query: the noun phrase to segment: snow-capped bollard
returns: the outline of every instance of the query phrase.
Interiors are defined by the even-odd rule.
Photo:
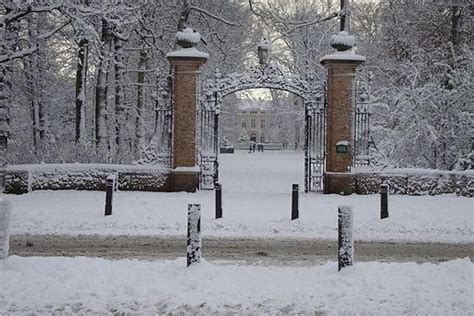
[[[188,204],[188,219],[187,242],[187,265],[188,267],[192,264],[200,262],[201,256],[201,231],[200,227],[201,215],[201,204]]]
[[[298,219],[299,215],[299,185],[297,184],[293,184],[292,187],[292,203],[291,220],[293,220]]]
[[[115,175],[112,174],[107,177],[106,182],[106,192],[105,211],[105,216],[112,215],[112,207],[113,193],[115,190]]]
[[[339,272],[344,267],[353,265],[354,248],[353,233],[353,214],[352,210],[350,206],[339,206],[338,211],[338,268]]]
[[[383,183],[380,187],[380,199],[381,203],[380,216],[381,219],[384,219],[389,217],[388,208],[388,185],[384,184]]]
[[[9,233],[10,217],[11,213],[10,208],[10,204],[5,200],[0,198],[0,259],[7,259],[9,252]]]
[[[218,183],[216,183],[215,186],[215,218],[217,219],[222,218],[222,185]]]

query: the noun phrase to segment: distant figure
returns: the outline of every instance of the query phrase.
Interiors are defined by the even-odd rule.
[[[254,153],[256,149],[256,144],[254,143],[252,147],[253,151]]]
[[[264,146],[265,145],[261,144],[261,152],[264,152]]]
[[[252,151],[252,145],[249,145],[249,155]]]

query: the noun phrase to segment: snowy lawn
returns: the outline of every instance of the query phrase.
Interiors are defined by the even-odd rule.
[[[298,313],[317,315],[354,314],[391,315],[471,315],[474,311],[474,284],[471,279],[474,274],[474,264],[467,259],[460,259],[439,264],[391,263],[358,263],[337,273],[337,263],[333,262],[313,267],[276,267],[215,265],[205,261],[188,269],[184,258],[168,261],[149,262],[133,260],[112,261],[101,259],[84,258],[34,257],[25,258],[14,256],[0,263],[0,314],[25,314],[32,311],[41,314],[51,314],[55,312],[88,314],[120,312],[146,314],[163,314],[167,312],[205,315],[212,313],[261,314],[282,315]]]
[[[118,192],[114,196],[113,216],[103,217],[105,192],[67,191],[38,191],[25,195],[0,195],[12,200],[12,234],[89,234],[134,235],[186,235],[186,216],[188,203],[202,203],[202,229],[204,236],[274,237],[278,238],[295,237],[337,239],[337,206],[345,204],[353,206],[355,216],[354,225],[356,240],[450,242],[474,242],[474,199],[452,195],[430,196],[389,196],[389,219],[379,220],[379,195],[353,195],[349,196],[310,194],[300,193],[300,219],[290,222],[291,184],[298,183],[303,190],[303,153],[285,152],[254,153],[238,152],[233,155],[221,155],[221,182],[223,186],[223,199],[224,219],[214,220],[214,192],[179,193]]]

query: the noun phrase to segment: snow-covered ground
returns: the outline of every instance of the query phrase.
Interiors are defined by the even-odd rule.
[[[300,314],[323,315],[415,315],[472,315],[474,311],[474,265],[469,258],[433,264],[362,262],[338,272],[336,261],[314,266],[264,266],[240,265],[229,261],[203,262],[187,269],[185,257],[169,261],[108,260],[95,258],[33,257],[26,258],[13,256],[0,262],[0,314],[120,314],[143,315],[168,313],[202,315],[214,314],[275,315]],[[67,234],[156,235],[186,235],[187,203],[202,203],[202,230],[204,235],[254,237],[298,237],[337,239],[337,205],[353,205],[355,238],[361,240],[395,240],[462,242],[473,242],[473,199],[451,195],[410,197],[406,196],[389,196],[390,218],[379,221],[379,196],[301,194],[299,221],[290,221],[291,183],[303,185],[302,154],[288,152],[251,154],[240,152],[234,155],[222,155],[221,176],[224,189],[224,219],[214,220],[214,192],[178,193],[117,192],[114,197],[113,216],[103,217],[105,192],[57,191],[38,191],[22,196],[1,195],[12,201],[12,218],[11,229],[13,234]]]
[[[86,316],[95,313],[115,314],[120,312],[142,315],[173,313],[206,315],[210,314],[283,315],[300,313],[316,315],[471,315],[474,311],[474,284],[472,280],[474,265],[466,258],[438,264],[392,263],[359,263],[338,273],[335,261],[315,267],[274,267],[227,265],[217,265],[205,262],[187,269],[185,259],[151,262],[128,260],[113,261],[88,258],[24,258],[15,256],[0,264],[0,314],[25,314],[32,312],[42,315],[79,313]]]
[[[233,155],[221,155],[221,182],[223,186],[223,197],[224,219],[214,220],[214,192],[179,193],[118,192],[114,196],[113,216],[103,217],[105,192],[67,191],[38,191],[25,195],[2,195],[12,201],[12,234],[71,234],[152,235],[184,235],[186,231],[187,203],[202,203],[202,230],[204,235],[210,236],[297,237],[331,239],[337,239],[337,206],[342,205],[352,205],[355,214],[354,225],[356,240],[447,242],[474,242],[474,199],[452,195],[428,196],[406,196],[394,195],[389,197],[389,219],[379,220],[379,195],[353,195],[349,196],[310,194],[300,193],[300,219],[290,222],[291,184],[298,183],[303,190],[303,153],[285,152],[254,153],[238,152]]]

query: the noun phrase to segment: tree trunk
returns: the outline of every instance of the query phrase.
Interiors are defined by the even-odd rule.
[[[452,9],[452,17],[451,36],[451,40],[456,51],[459,46],[460,42],[460,26],[462,14],[462,8],[458,6],[453,6]]]
[[[123,45],[123,41],[116,37],[114,38],[115,64],[114,62],[115,77],[115,143],[117,152],[120,152],[122,148],[122,138],[121,136],[123,127],[124,100],[125,97],[123,87],[124,66]]]
[[[76,75],[76,109],[76,128],[75,139],[76,143],[80,143],[84,142],[86,135],[85,99],[86,99],[87,76],[88,60],[88,47],[89,43],[87,39],[83,38],[79,41],[78,48],[77,68]]]
[[[0,64],[0,168],[1,176],[0,182],[4,182],[4,169],[7,163],[8,147],[8,141],[10,129],[9,123],[10,115],[10,106],[12,102],[12,81],[11,83],[12,71],[9,61],[8,62]],[[3,27],[3,42],[0,46],[0,53],[3,55],[10,51],[16,51],[18,40],[18,30],[19,26],[18,23],[6,23]],[[5,2],[3,14],[7,15],[11,13],[12,9]]]
[[[0,64],[0,174],[0,186],[3,186],[4,176],[4,169],[6,165],[7,161],[8,139],[9,128],[8,124],[9,120],[9,111],[8,104],[9,98],[10,84],[7,78],[8,70],[6,66]]]
[[[48,125],[47,115],[48,115],[46,108],[47,102],[45,95],[47,87],[45,75],[47,70],[45,66],[49,59],[47,55],[48,54],[45,41],[41,40],[38,44],[39,49],[36,54],[37,56],[35,59],[35,70],[37,75],[36,82],[36,89],[38,105],[39,137],[43,146],[45,139],[47,135]],[[41,13],[37,20],[37,30],[44,30],[44,24],[47,19],[46,13]]]
[[[40,62],[39,49],[36,53],[29,56],[25,59],[24,67],[28,85],[28,95],[29,99],[32,123],[32,128],[33,142],[35,155],[37,154],[41,143],[41,136],[44,136],[44,132],[41,134],[41,125],[40,118],[44,116],[44,113],[40,113],[41,102],[39,96],[40,93],[39,88],[40,81],[42,80],[39,68]],[[37,34],[39,25],[38,24],[33,16],[29,16],[27,20],[28,24],[28,34],[31,45],[38,45],[38,38]]]
[[[100,153],[102,154],[106,154],[107,148],[107,126],[106,122],[107,106],[107,92],[108,84],[107,80],[108,76],[109,61],[109,57],[111,45],[111,39],[109,26],[106,20],[102,18],[102,44],[100,52],[100,60],[98,65],[97,80],[95,95],[95,101],[96,105],[95,112],[95,132],[96,144]]]
[[[145,140],[144,138],[145,134],[143,121],[142,117],[144,108],[144,97],[143,88],[145,75],[144,72],[146,64],[147,57],[147,53],[145,50],[141,50],[140,52],[138,64],[137,83],[138,83],[137,94],[136,118],[135,131],[135,153],[138,158],[139,153],[144,149],[145,145]]]

